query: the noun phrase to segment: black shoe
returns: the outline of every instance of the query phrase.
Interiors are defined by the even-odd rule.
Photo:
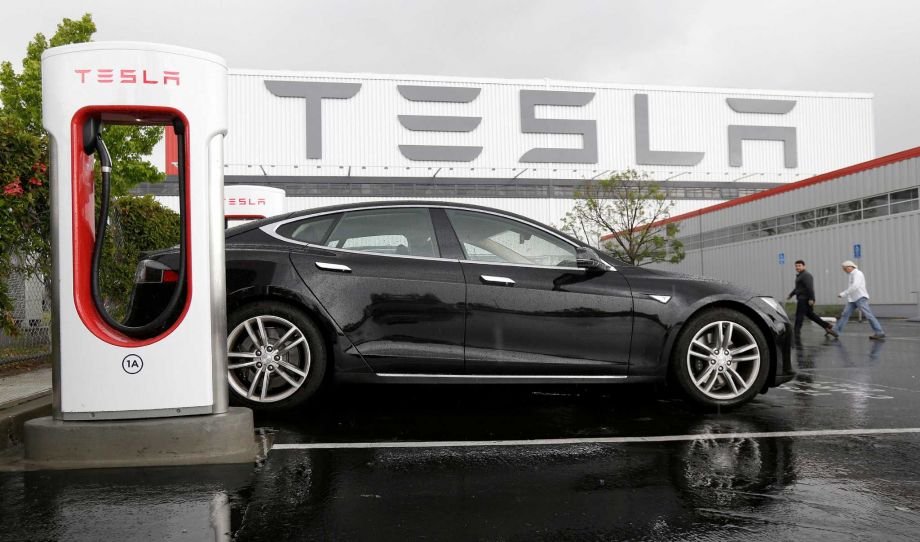
[[[874,340],[881,341],[885,339],[886,335],[883,333],[879,334],[875,334],[870,336],[869,338],[870,340]]]

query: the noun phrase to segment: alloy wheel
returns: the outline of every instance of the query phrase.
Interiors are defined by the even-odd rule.
[[[686,361],[692,383],[702,393],[710,398],[720,400],[731,400],[739,397],[749,390],[759,375],[761,362],[761,355],[759,347],[752,333],[742,325],[737,322],[722,320],[707,324],[695,334],[689,344]]]
[[[266,403],[276,402],[288,398],[304,385],[310,372],[311,356],[309,344],[302,330],[286,319],[272,315],[259,315],[246,319],[235,327],[228,336],[228,377],[230,385],[239,396],[251,401]]]

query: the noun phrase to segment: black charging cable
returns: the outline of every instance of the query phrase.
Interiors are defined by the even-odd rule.
[[[178,281],[166,307],[154,320],[139,326],[127,326],[115,320],[105,309],[99,289],[99,268],[103,252],[103,247],[107,226],[109,207],[112,160],[100,132],[101,126],[95,119],[88,122],[84,132],[84,147],[88,154],[92,154],[93,150],[98,152],[101,166],[102,182],[102,192],[92,257],[91,276],[91,293],[96,309],[105,322],[114,329],[130,337],[138,339],[148,339],[154,337],[167,329],[176,313],[179,304],[183,299],[187,277],[187,258],[186,254],[187,240],[186,213],[186,169],[185,126],[181,119],[176,118],[172,124],[178,143],[178,178],[180,229]],[[87,137],[92,138],[93,144],[86,141]]]

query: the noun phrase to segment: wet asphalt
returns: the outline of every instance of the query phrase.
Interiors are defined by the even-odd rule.
[[[825,339],[818,327],[807,324],[797,349],[799,373],[795,380],[732,412],[706,413],[694,410],[664,390],[643,386],[337,386],[305,408],[282,415],[256,417],[265,454],[258,465],[67,471],[0,472],[0,540],[736,540],[920,540],[920,431],[871,435],[867,430],[920,427],[920,324],[884,321],[889,338],[883,343],[870,342],[868,324],[851,323],[840,341]],[[862,430],[857,434],[809,435],[815,430]],[[673,441],[636,440],[643,436],[673,436]],[[301,446],[294,449],[270,449],[274,445]],[[621,436],[626,442],[597,441]]]

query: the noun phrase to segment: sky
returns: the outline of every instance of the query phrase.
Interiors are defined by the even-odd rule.
[[[91,13],[98,28],[95,40],[153,41],[203,49],[223,56],[231,68],[242,68],[550,79],[608,83],[874,93],[876,155],[884,155],[920,145],[920,98],[920,2],[881,0],[772,0],[759,2],[715,0],[567,0],[563,1],[441,0],[393,1],[378,0],[282,1],[157,0],[153,2],[114,0],[36,0],[4,2],[0,10],[0,59],[11,60],[18,71],[28,41],[39,31],[50,37],[61,20]]]

